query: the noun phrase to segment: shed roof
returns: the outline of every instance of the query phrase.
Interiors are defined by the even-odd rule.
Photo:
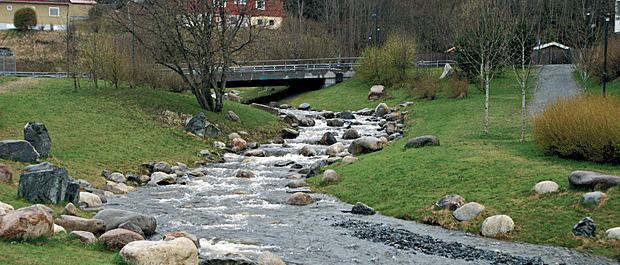
[[[565,50],[569,50],[571,48],[569,47],[564,45],[556,42],[551,42],[549,43],[548,43],[540,45],[534,47],[533,50],[538,50],[545,49],[551,47],[557,47]]]

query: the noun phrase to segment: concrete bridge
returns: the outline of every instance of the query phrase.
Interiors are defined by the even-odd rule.
[[[351,58],[335,58],[313,59],[280,60],[260,61],[250,61],[231,68],[227,76],[227,87],[248,87],[271,86],[281,86],[304,87],[310,90],[323,88],[343,81],[354,76],[354,68],[357,64],[358,57]]]

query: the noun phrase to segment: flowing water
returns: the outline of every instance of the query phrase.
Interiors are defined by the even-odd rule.
[[[233,252],[255,259],[261,252],[270,251],[289,264],[488,264],[493,262],[487,260],[455,259],[447,255],[440,255],[408,249],[399,249],[384,243],[361,239],[353,235],[355,231],[333,225],[346,220],[361,220],[431,237],[446,242],[459,242],[482,250],[495,251],[516,256],[540,258],[547,264],[609,264],[615,261],[562,248],[499,241],[465,233],[379,215],[364,216],[343,212],[351,210],[352,205],[341,202],[333,196],[308,192],[317,203],[307,206],[292,206],[284,203],[291,193],[300,190],[285,188],[291,174],[299,170],[291,167],[291,162],[306,167],[325,159],[325,146],[314,145],[326,131],[336,132],[338,141],[347,146],[353,141],[340,138],[351,122],[359,122],[349,127],[356,129],[362,136],[380,136],[385,134],[379,130],[378,120],[367,116],[356,115],[357,120],[348,120],[344,127],[327,127],[325,120],[317,118],[315,127],[299,127],[300,136],[284,144],[263,144],[258,148],[266,151],[267,157],[251,157],[230,153],[224,155],[225,163],[213,163],[200,168],[206,175],[194,178],[186,185],[171,185],[155,187],[139,187],[138,191],[111,199],[102,207],[123,209],[155,216],[157,220],[157,233],[149,240],[159,240],[168,232],[186,231],[197,236],[201,244],[200,254],[207,259]],[[306,157],[299,155],[299,150],[309,143],[320,154],[315,157]],[[256,177],[247,179],[234,177],[239,169],[250,169]],[[316,117],[320,113],[294,110],[283,110],[299,117],[307,116]]]

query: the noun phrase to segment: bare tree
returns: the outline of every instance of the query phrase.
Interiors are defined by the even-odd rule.
[[[251,23],[251,17],[255,14],[262,11],[262,4],[274,2],[251,0],[226,1],[222,0],[192,0],[188,1],[174,0],[145,0],[143,1],[129,2],[129,7],[123,6],[106,14],[126,31],[135,36],[136,40],[154,60],[158,64],[165,66],[181,76],[184,82],[195,96],[201,108],[218,113],[222,111],[227,75],[237,56],[242,50],[255,40],[260,29],[265,27],[266,23],[261,25]],[[265,8],[267,13],[271,8],[268,4]],[[211,94],[215,93],[215,103]]]
[[[472,25],[467,27],[458,38],[456,42],[456,56],[461,68],[465,65],[469,65],[469,71],[477,75],[484,84],[485,89],[485,115],[484,134],[488,134],[489,87],[491,81],[499,68],[503,65],[502,60],[506,43],[505,30],[503,26],[504,17],[505,13],[500,12],[500,8],[489,3],[485,3],[480,7],[482,15]]]

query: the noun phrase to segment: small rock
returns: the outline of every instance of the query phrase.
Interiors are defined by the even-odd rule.
[[[355,139],[360,138],[360,136],[356,129],[347,129],[349,130],[345,131],[342,137],[344,139]]]
[[[105,177],[106,179],[113,173],[107,170],[103,170],[101,174],[101,176]]]
[[[327,126],[332,127],[340,127],[344,126],[344,121],[336,118],[337,119],[330,119],[326,121]]]
[[[285,128],[283,129],[282,130],[282,138],[287,139],[294,139],[298,137],[299,136],[299,132],[295,130]]]
[[[177,180],[176,174],[167,174],[163,172],[156,172],[151,175],[149,183],[160,185],[168,185],[175,184],[177,183],[176,178]]]
[[[319,145],[331,145],[337,143],[337,141],[334,134],[331,132],[326,132],[319,141]]]
[[[237,138],[241,138],[241,136],[237,133],[233,133],[235,132],[231,133],[227,136],[229,140],[232,140]]]
[[[211,157],[211,154],[209,150],[202,150],[199,152],[200,156],[201,156],[209,158]]]
[[[338,175],[337,174],[334,170],[330,169],[327,169],[323,174],[323,178],[322,176],[321,182],[326,183],[334,183],[339,181]]]
[[[290,113],[286,115],[281,121],[290,125],[295,125],[299,124],[299,121],[297,117],[293,114],[290,114]]]
[[[234,121],[238,123],[242,123],[242,122],[238,116],[232,111],[228,111],[227,114],[228,119]]]
[[[350,111],[342,111],[336,115],[337,118],[342,119],[355,119],[355,118],[354,114]]]
[[[601,200],[606,196],[604,193],[598,191],[586,193],[582,196],[581,201],[582,203],[587,204],[593,203],[596,204],[600,203]]]
[[[226,95],[226,100],[238,103],[240,103],[240,99],[236,94],[229,92]]]
[[[141,183],[148,183],[150,181],[151,177],[147,175],[141,175],[139,179]]]
[[[173,239],[176,238],[185,238],[189,239],[193,242],[197,249],[200,249],[200,244],[198,239],[196,236],[185,231],[180,231],[182,232],[171,233],[167,233],[163,238],[164,241],[168,241]]]
[[[582,236],[587,238],[595,235],[596,227],[595,223],[591,217],[585,217],[576,224],[573,228],[573,234],[576,236]]]
[[[191,118],[187,121],[184,130],[188,132],[192,133],[201,138],[204,138],[205,132],[205,127],[207,122],[206,119],[206,115],[203,113],[197,113]]]
[[[383,149],[383,142],[375,137],[362,137],[355,140],[349,145],[348,152],[353,155],[363,154],[368,153],[375,152]]]
[[[445,208],[451,210],[455,210],[465,204],[465,200],[460,196],[456,194],[452,194],[450,195],[446,195],[444,196],[439,200],[435,203],[435,207],[441,208]]]
[[[117,172],[116,173],[112,173],[107,179],[118,183],[126,183],[127,181],[126,177],[122,174]]]
[[[93,244],[97,242],[97,238],[96,237],[93,233],[86,231],[73,231],[69,233],[70,238],[71,237],[75,237],[85,244]]]
[[[497,215],[486,218],[482,225],[482,236],[493,237],[500,233],[508,233],[514,229],[514,222],[509,216],[505,215]]]
[[[58,225],[54,224],[54,232],[55,236],[57,234],[64,233],[66,234],[67,232],[63,227]]]
[[[93,207],[100,207],[102,204],[101,198],[97,195],[92,193],[86,192],[80,192],[80,196],[79,203],[80,206]]]
[[[111,192],[115,194],[124,194],[135,191],[137,190],[133,187],[128,186],[122,183],[116,183],[111,181],[107,181],[105,184],[105,190]]]
[[[382,117],[386,114],[390,113],[391,111],[389,107],[385,103],[381,103],[375,108],[374,115],[376,117]]]
[[[207,123],[204,130],[205,130],[205,135],[210,137],[212,138],[216,138],[219,136],[220,132],[219,128],[218,128],[214,125],[210,123]]]
[[[358,162],[359,162],[359,158],[352,156],[345,156],[342,160],[343,163],[348,164],[352,164]]]
[[[351,213],[355,214],[366,215],[372,215],[376,213],[374,209],[368,206],[363,203],[359,202],[357,202],[352,208]]]
[[[3,183],[11,184],[12,182],[12,173],[8,167],[8,166],[2,163],[0,163],[0,182],[5,182]]]
[[[533,188],[534,191],[539,194],[546,193],[550,193],[557,192],[559,188],[559,185],[556,183],[552,181],[544,181],[537,183]]]
[[[299,105],[298,108],[300,110],[308,110],[310,109],[310,105],[307,103],[303,103]]]
[[[304,117],[299,120],[299,126],[304,127],[311,127],[315,126],[315,121],[313,119],[306,117]]]
[[[381,85],[375,85],[371,87],[367,97],[368,97],[368,100],[374,100],[379,99],[386,96],[385,87]]]
[[[289,197],[286,203],[291,205],[304,206],[315,203],[315,202],[308,194],[301,192],[296,192]]]
[[[26,166],[22,171],[25,173],[35,172],[49,170],[53,170],[53,164],[48,162],[44,162],[38,164]]]
[[[304,145],[300,151],[300,154],[306,157],[312,157],[317,155],[316,149],[315,151],[312,147],[308,146],[310,145]]]
[[[254,173],[249,170],[243,169],[239,169],[241,170],[237,171],[236,176],[238,178],[251,178],[255,177]]]
[[[252,150],[249,150],[244,152],[244,156],[257,157],[264,157],[266,154],[264,150],[256,149]]]
[[[124,229],[114,229],[108,231],[100,236],[98,240],[107,246],[112,250],[120,250],[126,245],[131,242],[144,240],[144,238],[137,233]]]
[[[620,227],[616,227],[614,228],[608,229],[605,233],[605,235],[607,238],[620,240]]]
[[[1,202],[0,203],[0,215],[4,215],[5,214],[14,211],[14,209],[11,205]],[[1,222],[1,218],[0,220]]]
[[[308,187],[309,186],[304,180],[298,179],[293,179],[291,180],[284,186],[292,189],[304,187]]]
[[[166,162],[164,162],[163,161],[155,164],[153,168],[153,172],[163,172],[168,174],[172,173],[171,166],[171,165]]]
[[[78,216],[77,215],[77,209],[73,203],[68,203],[60,213],[62,215]]]
[[[129,181],[138,183],[139,181],[139,177],[135,174],[129,173],[131,174],[127,174],[127,181]]]
[[[484,206],[475,202],[470,202],[460,207],[453,212],[453,216],[459,221],[468,221],[473,218],[475,217],[481,212],[485,210]]]

